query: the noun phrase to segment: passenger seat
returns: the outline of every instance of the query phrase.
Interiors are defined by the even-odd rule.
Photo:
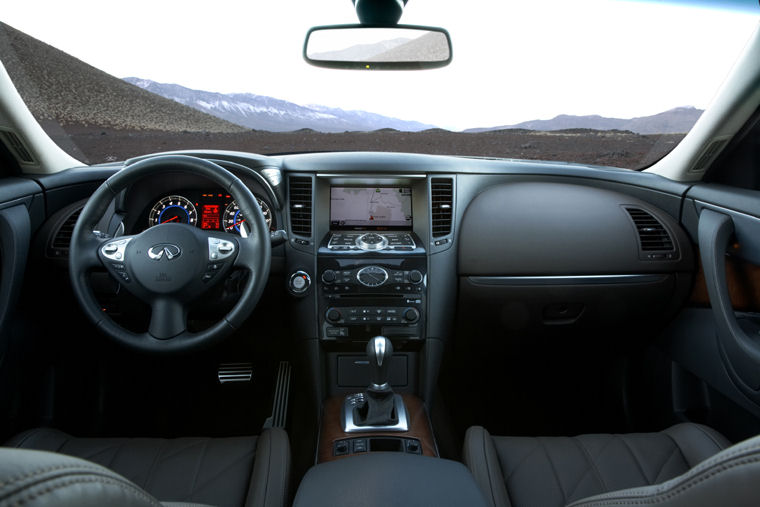
[[[610,434],[583,435],[575,437],[510,437],[492,436],[482,427],[469,427],[465,437],[463,458],[491,505],[516,507],[529,506],[558,507],[570,504],[574,506],[626,506],[655,504],[665,506],[760,505],[760,436],[731,447],[725,437],[705,426],[684,422],[658,433]]]

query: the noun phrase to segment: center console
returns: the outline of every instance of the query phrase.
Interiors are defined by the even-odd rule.
[[[318,313],[320,340],[352,341],[365,340],[377,335],[383,335],[391,339],[422,340],[425,335],[425,311],[427,258],[422,243],[413,231],[412,196],[411,187],[347,187],[331,186],[330,191],[330,230],[318,248]]]

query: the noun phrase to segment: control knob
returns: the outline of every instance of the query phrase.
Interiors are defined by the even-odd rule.
[[[333,283],[336,279],[336,276],[335,271],[328,269],[323,272],[321,278],[324,283],[329,284]]]
[[[326,316],[327,320],[334,323],[340,321],[342,316],[339,310],[335,308],[331,308],[327,310]]]
[[[409,279],[411,283],[416,284],[420,283],[423,280],[423,276],[421,272],[417,270],[413,270],[409,272]]]
[[[404,312],[403,316],[405,320],[411,323],[417,322],[419,319],[420,315],[419,311],[415,308],[409,308]]]

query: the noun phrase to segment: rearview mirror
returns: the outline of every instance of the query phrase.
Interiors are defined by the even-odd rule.
[[[452,59],[452,50],[450,37],[447,31],[441,28],[406,25],[398,25],[390,27],[375,27],[363,25],[334,25],[314,27],[308,31],[303,52],[304,59],[310,64],[321,67],[341,69],[380,70],[413,70],[439,68],[448,65]]]

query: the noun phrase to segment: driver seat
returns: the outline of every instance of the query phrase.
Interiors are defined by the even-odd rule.
[[[11,478],[39,474],[44,487],[38,482],[19,491],[35,500],[30,505],[79,505],[87,496],[103,499],[110,497],[98,497],[107,486],[133,498],[123,504],[146,505],[161,505],[157,501],[220,506],[255,506],[278,507],[285,505],[288,498],[288,481],[290,469],[290,449],[286,432],[279,428],[265,430],[260,436],[220,438],[78,438],[54,429],[40,428],[27,431],[11,439],[5,446],[18,449],[0,449],[0,505],[11,499],[5,490]],[[51,471],[60,469],[68,472],[51,478],[44,476]],[[87,470],[94,462],[109,470],[97,467],[91,475]],[[65,474],[71,471],[82,480],[73,480]],[[114,476],[127,479],[114,486]],[[135,495],[150,499],[137,501]],[[61,455],[81,458],[75,461]],[[49,452],[24,452],[20,449]],[[110,485],[103,482],[104,476]]]

